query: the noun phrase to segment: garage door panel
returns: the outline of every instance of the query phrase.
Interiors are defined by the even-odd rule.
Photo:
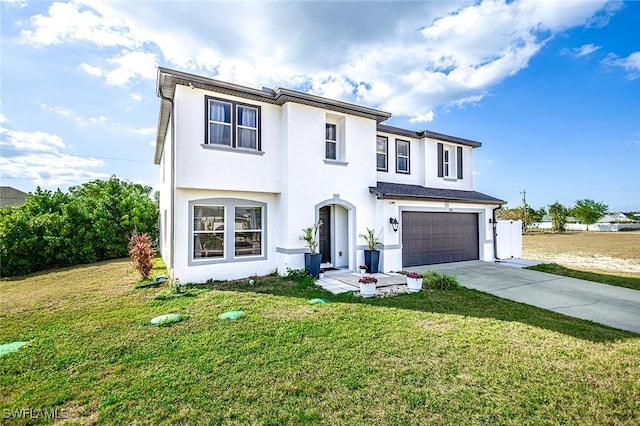
[[[474,213],[403,212],[402,238],[403,266],[412,266],[479,259],[478,215]]]

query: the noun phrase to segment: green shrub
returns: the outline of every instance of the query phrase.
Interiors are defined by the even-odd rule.
[[[423,275],[423,287],[428,289],[443,290],[450,290],[459,289],[460,285],[456,277],[452,275],[444,274],[439,273],[435,271],[426,271]]]
[[[305,269],[295,269],[287,268],[287,273],[286,278],[297,283],[299,287],[305,288],[310,287],[315,285],[315,278],[310,275]]]
[[[158,206],[151,196],[151,187],[120,180],[114,176],[107,180],[97,180],[69,189],[68,193],[38,189],[29,194],[24,204],[18,207],[0,208],[0,276],[15,276],[52,268],[93,262],[127,256],[129,236],[135,231],[144,232],[153,239],[157,237]]]

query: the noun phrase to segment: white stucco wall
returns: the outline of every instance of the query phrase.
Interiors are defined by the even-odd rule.
[[[221,191],[192,189],[177,189],[176,194],[176,238],[175,242],[176,254],[174,261],[174,277],[178,277],[184,283],[194,283],[203,282],[209,279],[220,280],[232,280],[254,275],[266,275],[274,272],[277,267],[275,244],[270,239],[277,234],[277,222],[278,210],[275,195],[255,192]],[[189,208],[189,202],[197,200],[208,200],[211,199],[238,199],[256,201],[267,205],[265,215],[266,222],[264,226],[264,253],[267,259],[261,260],[253,260],[249,258],[230,259],[226,262],[210,262],[206,259],[194,261],[190,259],[191,247],[193,243],[192,231],[189,226],[192,213]],[[225,226],[234,226],[230,223]]]
[[[458,146],[462,146],[463,156],[463,179],[447,179],[442,177],[438,177],[437,158],[437,144],[443,142],[432,139],[425,138],[425,156],[423,161],[428,165],[425,170],[425,181],[424,186],[435,188],[445,189],[468,190],[473,190],[473,148],[467,146],[445,143],[445,145]]]
[[[278,192],[280,187],[280,107],[275,105],[207,92],[203,90],[177,86],[175,97],[175,109],[176,137],[179,143],[176,155],[176,187],[181,188],[222,188],[241,191]],[[211,145],[204,146],[205,136],[205,95],[221,98],[261,107],[261,128],[262,154],[249,150],[227,149]]]

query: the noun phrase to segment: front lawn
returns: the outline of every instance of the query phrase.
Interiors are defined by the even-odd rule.
[[[20,409],[52,409],[78,423],[137,424],[302,424],[639,424],[640,416],[640,336],[469,290],[431,291],[370,300],[355,299],[351,294],[336,296],[314,287],[305,288],[277,277],[261,277],[254,282],[216,283],[190,291],[189,297],[154,299],[164,288],[132,289],[137,279],[127,259],[58,270],[1,282],[0,344],[21,340],[29,342],[21,350],[0,357],[0,407],[6,421],[16,424],[53,421],[15,415]],[[165,313],[182,313],[186,319],[169,327],[150,326],[149,319]],[[217,319],[221,312],[242,309],[247,315],[235,321]],[[310,305],[307,300],[319,296],[331,301],[325,305]]]

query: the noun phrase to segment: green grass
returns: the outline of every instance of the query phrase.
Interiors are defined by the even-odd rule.
[[[618,276],[591,272],[583,271],[572,269],[553,263],[546,263],[525,268],[528,269],[564,276],[580,279],[622,287],[640,290],[640,278]]]
[[[253,287],[246,282],[219,283],[188,289],[189,297],[155,299],[165,288],[132,289],[138,279],[127,260],[57,270],[1,282],[0,343],[26,339],[28,346],[0,358],[0,413],[18,409],[64,409],[74,423],[129,424],[393,424],[636,424],[640,423],[640,336],[469,290],[428,291],[370,300],[355,298],[350,294],[335,296],[315,287],[305,287],[274,276],[257,278]],[[148,320],[164,313],[182,313],[187,319],[172,326],[153,327]],[[247,314],[236,322],[217,319],[220,312],[242,309]],[[331,303],[311,306],[306,300],[321,296]],[[35,419],[4,419],[17,424],[33,423]]]

